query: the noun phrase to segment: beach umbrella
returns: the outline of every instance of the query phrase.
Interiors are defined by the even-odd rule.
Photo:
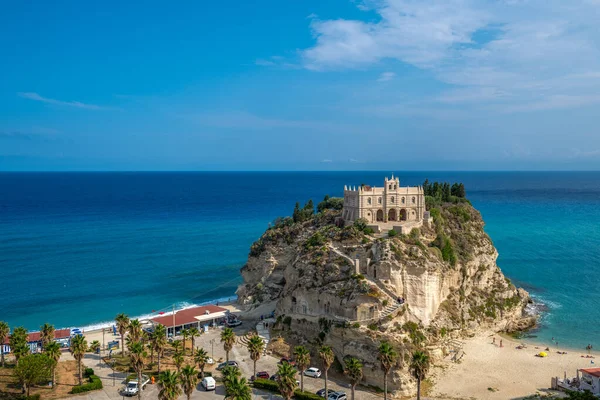
[[[548,354],[545,352],[540,352],[539,355],[541,357],[547,357]]]

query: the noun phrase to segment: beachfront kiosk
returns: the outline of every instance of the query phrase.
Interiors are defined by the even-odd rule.
[[[152,324],[159,324],[167,327],[167,336],[171,337],[179,335],[183,330],[195,327],[199,330],[204,330],[210,325],[217,325],[219,320],[228,316],[229,312],[226,308],[213,305],[195,307],[176,311],[174,314],[151,318]]]

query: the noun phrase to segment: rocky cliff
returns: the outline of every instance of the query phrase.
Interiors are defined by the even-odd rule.
[[[356,357],[364,361],[364,384],[382,387],[382,375],[377,358],[377,348],[382,341],[390,341],[400,356],[387,385],[394,396],[409,395],[415,391],[415,384],[408,371],[408,359],[416,347],[427,347],[435,358],[451,351],[453,340],[471,331],[489,329],[510,331],[522,329],[534,323],[522,313],[530,297],[524,290],[516,288],[502,273],[496,264],[498,253],[483,228],[484,224],[480,214],[466,201],[455,203],[437,203],[429,206],[434,222],[415,229],[408,235],[373,234],[361,220],[352,226],[339,227],[340,210],[323,208],[320,213],[294,219],[288,218],[280,219],[252,245],[247,263],[241,270],[244,280],[237,293],[239,302],[249,308],[273,301],[280,322],[276,327],[290,340],[312,346],[314,358],[318,346],[324,343],[332,346],[340,363],[347,357]]]

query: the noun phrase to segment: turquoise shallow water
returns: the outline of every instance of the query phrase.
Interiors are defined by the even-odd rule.
[[[0,320],[34,329],[46,321],[61,326],[88,326],[111,320],[119,311],[140,316],[178,304],[193,304],[232,296],[240,281],[239,270],[246,260],[249,247],[275,217],[290,214],[296,201],[311,198],[317,203],[325,194],[341,196],[344,183],[382,185],[385,172],[278,172],[274,173],[0,173]],[[589,343],[599,346],[600,292],[600,173],[410,172],[396,172],[403,184],[418,185],[425,179],[464,182],[473,204],[482,212],[488,232],[500,253],[498,263],[508,277],[525,288],[547,307],[536,340],[546,342],[554,336],[561,346],[582,348]]]

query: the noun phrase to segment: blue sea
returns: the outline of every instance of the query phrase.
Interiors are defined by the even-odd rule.
[[[250,246],[277,216],[290,215],[296,201],[320,201],[324,195],[341,196],[345,185],[381,185],[388,172],[251,172],[153,173],[0,173],[0,320],[34,329],[47,322],[59,327],[91,327],[110,321],[118,313],[140,316],[177,307],[232,297],[241,280],[239,269],[245,264]],[[600,347],[600,172],[410,172],[394,171],[404,185],[420,185],[424,179],[465,183],[470,200],[483,214],[488,232],[500,253],[498,264],[510,279],[530,292],[545,308],[536,340],[547,343],[552,336],[563,346],[581,348],[590,343]]]

